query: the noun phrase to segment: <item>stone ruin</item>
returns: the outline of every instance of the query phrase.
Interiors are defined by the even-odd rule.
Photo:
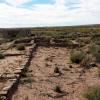
[[[6,82],[7,82],[5,86],[4,86],[0,92],[0,100],[11,100],[11,98],[17,87],[18,87],[19,81],[23,72],[24,71],[27,69],[30,64],[31,58],[32,60],[32,54],[37,50],[35,49],[39,46],[57,46],[66,47],[70,45],[67,43],[67,40],[61,39],[52,38],[48,37],[34,37],[33,42],[34,40],[34,46],[33,44],[32,50],[30,50],[28,55],[26,55],[27,59],[20,67],[21,68],[15,69],[17,70],[13,73],[15,74],[9,74],[9,73],[4,75],[0,75],[0,80]],[[21,43],[26,42],[26,43],[30,42],[30,39],[25,39],[21,41],[16,40],[18,41],[15,41],[15,43]],[[80,45],[74,41],[71,41],[71,46],[73,47],[77,47]]]
[[[30,53],[26,55],[26,59],[27,58],[22,65],[18,68],[16,68],[16,69],[12,74],[10,73],[0,74],[0,81],[4,83],[1,85],[4,85],[1,91],[0,92],[0,100],[11,100],[11,98],[13,94],[16,90],[18,86],[22,73],[26,71],[26,70],[30,64],[32,57],[33,53],[36,51],[37,45],[34,44],[32,47],[32,49],[28,52]]]

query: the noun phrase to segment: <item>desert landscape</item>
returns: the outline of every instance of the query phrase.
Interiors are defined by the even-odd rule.
[[[100,29],[99,25],[95,25],[91,26],[86,26],[68,27],[36,28],[30,28],[10,29],[1,29],[0,33],[0,100],[100,100]]]

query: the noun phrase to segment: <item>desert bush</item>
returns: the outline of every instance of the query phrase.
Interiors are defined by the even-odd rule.
[[[87,99],[85,100],[100,100],[100,86],[94,86],[90,88],[82,95]]]
[[[95,42],[96,45],[100,45],[100,40],[96,41]]]
[[[29,83],[30,85],[34,80],[26,75],[27,76],[22,76],[22,80],[20,80],[20,84],[24,84],[22,85],[27,84]]]
[[[29,100],[29,97],[27,96],[26,95],[25,100]]]
[[[95,56],[96,60],[96,61],[100,63],[100,51],[98,52],[96,52],[94,56]]]
[[[99,66],[97,72],[98,70],[98,75],[100,78],[100,68]]]
[[[0,59],[4,59],[5,57],[1,52],[0,55]]]
[[[95,44],[91,44],[90,48],[90,52],[94,55],[97,51],[97,46]]]
[[[62,93],[61,88],[60,86],[56,86],[55,88],[54,86],[54,91],[58,93]]]
[[[60,71],[58,67],[55,67],[54,72],[55,73],[60,73]]]
[[[100,43],[100,34],[98,33],[96,33],[92,35],[92,41],[96,43],[96,42]]]
[[[100,62],[100,47],[94,44],[90,47],[91,54],[95,57],[97,62]]]
[[[21,50],[25,50],[25,46],[23,45],[17,45],[16,49],[17,47],[17,50],[23,51]]]
[[[90,38],[86,38],[86,40],[84,37],[84,42],[85,44],[89,44],[91,41],[91,39]]]
[[[70,58],[73,63],[80,63],[85,57],[85,53],[81,51],[72,51],[71,54]]]
[[[86,55],[84,59],[82,60],[81,65],[82,66],[86,68],[89,68],[89,65],[92,61],[92,56],[90,55]]]

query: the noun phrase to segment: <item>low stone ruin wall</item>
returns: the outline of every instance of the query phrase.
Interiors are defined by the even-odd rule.
[[[31,38],[28,38],[24,39],[18,39],[14,41],[14,44],[26,43],[30,43],[33,39]]]
[[[34,43],[35,43],[40,46],[41,44],[41,46],[45,46],[50,45],[50,42],[51,38],[43,37],[35,37],[34,39]]]
[[[27,60],[25,60],[24,64],[21,65],[20,68],[16,69],[16,72],[15,70],[14,75],[9,75],[6,77],[0,76],[0,81],[4,81],[3,80],[7,81],[6,85],[3,87],[2,91],[0,91],[0,100],[11,100],[12,96],[16,90],[18,86],[19,82],[21,78],[22,73],[26,71],[26,70],[29,66],[31,62],[32,56],[33,58],[33,53],[36,51],[37,47],[37,46],[35,43],[32,48],[29,52],[30,53],[26,56],[27,58]]]
[[[63,47],[76,48],[80,46],[80,44],[74,41],[68,41],[65,39],[60,38],[62,39],[51,38],[41,37],[36,37],[35,39],[34,37],[34,42],[39,46],[50,46],[59,47]]]
[[[0,75],[0,81],[5,80],[9,81],[7,83],[2,90],[1,92],[0,90],[0,100],[11,100],[12,96],[18,87],[19,82],[21,78],[21,75],[26,72],[28,68],[30,65],[32,59],[34,55],[32,54],[37,51],[35,50],[39,47],[37,46],[52,46],[56,47],[57,46],[64,47],[68,47],[69,45],[65,42],[62,40],[62,42],[57,40],[57,42],[56,42],[51,39],[46,39],[48,38],[44,39],[42,38],[38,38],[34,40],[35,43],[32,48],[29,52],[27,56],[26,54],[26,58],[28,58],[23,62],[25,63],[21,65],[20,68],[16,69],[16,72],[15,70],[14,75],[9,75],[6,77],[1,77]],[[75,47],[78,47],[79,45],[74,43],[69,46]]]

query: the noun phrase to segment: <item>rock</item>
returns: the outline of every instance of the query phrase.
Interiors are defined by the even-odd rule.
[[[0,91],[0,96],[6,95],[7,93],[7,91]]]
[[[12,79],[16,77],[16,75],[14,74],[9,74],[5,77],[8,79]]]
[[[9,82],[10,80],[13,84],[16,83],[17,79],[15,78],[16,79],[10,79]]]
[[[69,68],[73,68],[72,65],[69,65]]]
[[[5,96],[1,96],[0,99],[1,100],[7,100]]]
[[[3,88],[3,91],[8,91],[11,87],[12,85],[13,84],[9,85]]]
[[[22,70],[18,69],[14,71],[14,74],[20,74],[22,72],[20,71]]]
[[[98,66],[93,62],[88,65],[89,68],[96,67]]]
[[[26,67],[23,65],[22,65],[18,68],[15,69],[17,70],[22,70]]]
[[[71,46],[74,48],[79,47],[81,45],[79,43],[73,40],[71,42]]]

